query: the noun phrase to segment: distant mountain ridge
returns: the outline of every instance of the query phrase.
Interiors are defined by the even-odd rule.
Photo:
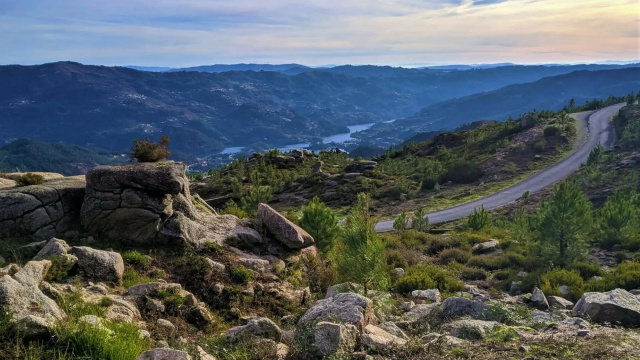
[[[583,69],[619,69],[620,65],[548,66],[506,66],[487,69],[455,70],[412,69],[374,66],[343,66],[325,69],[298,69],[301,73],[292,74],[270,71],[231,71],[216,73],[190,71],[168,72],[149,72],[120,67],[92,66],[69,62],[60,62],[33,66],[0,66],[0,144],[22,138],[99,147],[117,153],[127,151],[133,139],[148,137],[157,140],[161,133],[171,135],[171,148],[177,160],[208,156],[230,146],[248,146],[259,143],[263,146],[278,146],[303,142],[318,142],[322,137],[347,132],[346,125],[380,123],[394,119],[410,119],[422,109],[444,101],[497,90],[510,85],[530,82]],[[396,143],[424,129],[418,120],[398,128],[390,127],[387,132],[395,134]],[[477,119],[465,119],[439,123],[438,128],[452,128]],[[526,111],[545,102],[541,101],[526,107]],[[481,108],[486,105],[471,102],[469,106]],[[604,97],[610,94],[604,87],[600,93]],[[560,91],[565,86],[560,83],[553,83]],[[366,141],[379,141],[369,136]],[[404,124],[405,120],[393,124]]]
[[[224,64],[204,65],[180,68],[164,67],[155,67],[137,66],[131,65],[125,67],[137,70],[155,72],[170,72],[191,71],[215,73],[233,71],[267,71],[282,72],[296,68],[301,69],[310,69],[307,66],[293,63],[291,64],[265,64],[243,63],[237,64]]]

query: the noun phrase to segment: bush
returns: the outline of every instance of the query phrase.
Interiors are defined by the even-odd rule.
[[[128,288],[135,285],[149,283],[154,281],[150,278],[137,272],[134,268],[126,267],[123,276],[123,281],[122,283],[123,287]]]
[[[130,161],[138,160],[136,162],[156,162],[165,161],[171,154],[166,148],[168,147],[170,140],[169,136],[161,136],[161,140],[159,143],[150,141],[148,137],[143,140],[134,140],[133,145],[131,149],[132,153],[130,156]]]
[[[32,173],[29,172],[16,178],[15,180],[18,186],[22,186],[37,185],[44,183],[45,178],[41,175]]]
[[[126,263],[141,269],[147,268],[153,260],[150,256],[142,254],[137,251],[128,251],[122,254],[123,259]]]
[[[441,177],[441,183],[444,183],[448,181],[452,181],[454,183],[460,183],[462,184],[471,183],[477,180],[484,174],[479,164],[475,163],[464,162],[460,162],[451,166]]]
[[[609,273],[604,276],[604,282],[607,290],[618,288],[629,290],[637,289],[640,288],[640,262],[633,262],[629,263],[623,263],[616,267]]]
[[[544,137],[550,137],[558,135],[560,133],[560,129],[558,127],[552,126],[546,126],[544,130]]]
[[[218,254],[223,251],[222,250],[222,246],[216,243],[209,241],[208,241],[204,243],[203,248],[204,251],[210,254]]]
[[[335,239],[340,235],[340,229],[338,225],[338,220],[334,212],[320,200],[316,195],[308,205],[302,207],[302,218],[300,219],[299,226],[308,232],[314,239],[316,245],[323,253],[333,248]]]
[[[234,201],[230,199],[226,203],[224,208],[220,213],[221,215],[230,214],[228,215],[233,215],[241,219],[246,218],[248,217],[246,212],[239,208],[235,201]]]
[[[47,260],[51,261],[51,266],[48,271],[45,279],[49,282],[60,282],[68,276],[68,273],[75,264],[66,257],[58,254],[52,256]]]
[[[466,265],[470,267],[477,267],[492,271],[495,270],[507,268],[511,265],[508,258],[504,256],[488,255],[475,255],[470,257]]]
[[[559,269],[557,270],[552,270],[544,274],[540,278],[540,288],[546,296],[559,296],[566,297],[573,301],[577,301],[582,295],[584,282],[578,271],[574,270]],[[569,291],[569,295],[563,295],[560,291],[559,287],[564,285],[567,286]]]
[[[535,152],[542,152],[545,150],[546,146],[546,141],[544,138],[540,138],[536,140],[533,145],[533,148]]]
[[[490,224],[491,220],[489,213],[485,210],[483,206],[481,206],[480,210],[474,210],[469,216],[467,220],[467,227],[475,231],[478,231],[484,228]]]
[[[584,280],[588,280],[594,276],[600,276],[603,274],[602,270],[598,264],[582,262],[575,262],[571,265],[570,270],[574,270],[578,271],[580,275]]]
[[[404,294],[408,294],[415,290],[423,290],[436,288],[443,292],[447,292],[464,291],[464,284],[453,276],[449,274],[446,270],[432,266],[424,265],[419,265],[410,268],[406,271],[404,276],[399,279],[396,285],[397,291]]]
[[[392,268],[401,268],[405,269],[409,266],[407,261],[404,257],[399,251],[395,250],[392,250],[387,252],[386,257],[386,261],[388,265]]]
[[[453,260],[461,264],[463,264],[467,262],[471,256],[471,252],[456,248],[452,248],[448,249],[445,249],[438,254],[441,263],[446,264]]]
[[[462,268],[461,273],[461,278],[464,280],[483,280],[487,279],[488,275],[487,271],[484,271],[486,270],[479,268],[466,266]]]
[[[252,271],[243,266],[239,266],[231,270],[231,276],[232,280],[238,283],[245,284],[249,284],[252,278]]]

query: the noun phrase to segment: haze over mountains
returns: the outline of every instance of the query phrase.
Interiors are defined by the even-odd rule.
[[[68,62],[31,66],[0,66],[0,119],[3,130],[0,134],[0,145],[22,138],[99,147],[115,152],[127,152],[133,139],[146,137],[157,138],[164,133],[172,137],[171,147],[177,159],[188,160],[217,153],[225,147],[258,144],[265,147],[304,142],[319,143],[322,137],[346,132],[346,125],[376,123],[399,119],[391,124],[375,126],[366,136],[360,135],[361,143],[374,142],[378,145],[398,143],[420,131],[451,128],[478,120],[504,120],[533,109],[560,109],[573,97],[578,105],[588,99],[624,94],[640,89],[640,71],[637,64],[621,65],[528,66],[514,65],[465,70],[400,68],[385,66],[340,66],[329,68],[309,68],[298,64],[272,65],[217,65],[158,72],[141,71],[122,67],[91,66]],[[243,67],[247,71],[225,71]]]

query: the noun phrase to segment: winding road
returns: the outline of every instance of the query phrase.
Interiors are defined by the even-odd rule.
[[[442,223],[466,217],[476,209],[483,205],[485,209],[490,210],[500,207],[515,201],[521,197],[524,192],[534,193],[554,184],[560,181],[579,169],[582,164],[586,162],[592,149],[599,143],[606,149],[610,148],[615,140],[615,134],[611,118],[626,104],[618,104],[595,111],[572,114],[578,121],[580,132],[584,141],[576,150],[563,160],[551,166],[512,186],[477,200],[439,211],[427,214],[430,223]],[[376,223],[376,232],[382,232],[393,231],[393,219]]]

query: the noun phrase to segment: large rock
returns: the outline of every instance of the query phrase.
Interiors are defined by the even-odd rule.
[[[0,176],[0,189],[3,189],[15,187],[17,185],[15,181],[10,179],[2,178]]]
[[[471,340],[478,340],[482,339],[497,326],[500,324],[494,321],[473,320],[463,319],[461,320],[457,320],[445,325],[444,328],[450,335],[460,339]]]
[[[385,353],[389,352],[395,348],[400,347],[405,345],[407,341],[388,332],[376,326],[370,324],[365,327],[364,333],[361,338],[364,346],[376,352]]]
[[[167,348],[159,348],[143,352],[136,360],[192,360],[191,356],[187,353],[183,351],[175,350]]]
[[[469,316],[475,319],[492,320],[500,321],[506,312],[504,310],[498,307],[494,307],[478,301],[473,301],[465,298],[457,297],[452,297],[445,300],[442,305],[442,315],[445,317],[452,318],[464,316]]]
[[[549,309],[549,304],[545,296],[541,290],[539,288],[535,287],[532,292],[531,296],[529,300],[531,305],[540,310],[545,310]]]
[[[275,238],[290,249],[301,249],[314,245],[314,239],[306,231],[294,224],[269,206],[261,203],[258,208],[257,219]]]
[[[70,252],[78,258],[77,265],[79,271],[85,279],[98,282],[103,281],[119,284],[121,283],[124,270],[124,263],[120,254],[115,252],[99,250],[86,247],[73,247]]]
[[[320,354],[324,356],[327,356],[338,353],[352,353],[354,350],[357,343],[357,339],[359,332],[355,326],[350,324],[337,324],[329,322],[318,322],[314,328],[313,339],[315,347]]]
[[[549,305],[549,307],[553,309],[564,310],[570,310],[574,307],[574,303],[561,297],[555,296],[550,296],[547,298]]]
[[[325,298],[330,298],[338,294],[343,293],[364,293],[364,288],[362,285],[350,282],[346,282],[344,283],[336,284],[329,287],[326,293]]]
[[[39,185],[26,186],[0,190],[0,236],[32,236],[37,238],[48,239],[55,236],[62,237],[68,232],[80,228],[80,211],[85,193],[85,181],[81,178],[76,177],[52,180]]]
[[[473,253],[487,253],[492,252],[496,250],[499,244],[499,241],[494,239],[489,239],[488,241],[481,243],[475,244],[472,249]]]
[[[312,307],[308,309],[298,322],[298,330],[303,330],[318,322],[329,322],[354,325],[359,331],[363,331],[372,318],[373,314],[372,306],[373,304],[371,300],[363,296],[352,293],[339,294],[327,299],[320,300]]]
[[[640,327],[640,299],[627,291],[622,289],[616,289],[611,291],[603,293],[591,292],[585,293],[575,305],[572,311],[573,315],[575,316],[588,318],[591,322],[602,323],[619,324],[626,327]]]
[[[430,301],[434,303],[439,303],[441,300],[441,295],[438,289],[432,289],[428,290],[416,290],[412,291],[411,296],[418,299],[426,300]]]
[[[267,318],[256,317],[249,319],[246,325],[232,328],[226,331],[225,336],[230,340],[236,341],[246,339],[252,337],[268,338],[276,341],[280,341],[282,337],[282,331],[274,322]]]
[[[203,226],[194,221],[198,218],[198,211],[191,196],[185,172],[186,166],[180,163],[165,162],[163,163],[143,163],[115,166],[99,166],[89,171],[86,176],[86,193],[82,210],[82,223],[89,232],[104,239],[121,242],[141,244],[180,244],[192,243],[204,236],[205,230]]]
[[[39,252],[34,256],[33,260],[39,260],[48,259],[55,255],[60,256],[65,258],[72,263],[76,263],[78,258],[73,255],[69,254],[71,247],[63,240],[55,238],[51,238]]]
[[[38,287],[46,275],[52,263],[46,259],[42,261],[30,261],[21,269],[12,275],[4,275],[0,280],[0,313],[11,313],[13,321],[17,322],[25,333],[29,333],[30,336],[42,335],[46,335],[56,321],[65,318],[65,314],[58,306],[55,301],[45,295]]]

